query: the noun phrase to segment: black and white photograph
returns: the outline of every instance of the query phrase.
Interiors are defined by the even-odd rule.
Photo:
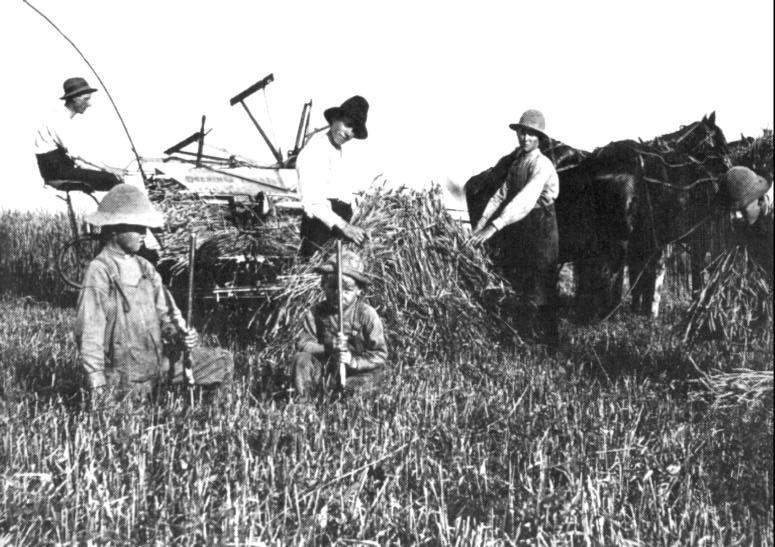
[[[495,1],[190,1],[4,0],[0,5],[0,103],[6,105],[0,204],[0,546],[167,546],[775,546],[773,467],[773,128],[775,30],[772,1]]]

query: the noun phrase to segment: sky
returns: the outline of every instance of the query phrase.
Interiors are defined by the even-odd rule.
[[[275,81],[246,102],[278,148],[292,147],[303,103],[313,100],[311,127],[324,126],[323,110],[359,93],[369,100],[369,139],[345,145],[366,176],[382,174],[392,183],[424,188],[432,181],[460,185],[515,147],[515,133],[508,128],[525,109],[536,108],[546,114],[546,133],[575,147],[590,150],[614,140],[652,137],[675,130],[713,111],[729,140],[773,128],[773,4],[772,0],[704,1],[687,0],[621,1],[394,1],[390,2],[326,1],[67,0],[29,0],[60,27],[91,62],[115,100],[141,156],[160,158],[164,150],[199,129],[201,115],[207,115],[208,145],[271,164],[272,156],[241,107],[228,105],[231,97],[272,72]],[[4,160],[0,208],[64,208],[51,191],[43,188],[32,149],[33,132],[52,108],[59,106],[64,78],[80,75],[98,89],[98,81],[70,44],[21,0],[0,1],[1,100],[6,112],[0,139]],[[102,88],[82,121],[88,153],[108,164],[125,167],[132,159],[130,147]]]

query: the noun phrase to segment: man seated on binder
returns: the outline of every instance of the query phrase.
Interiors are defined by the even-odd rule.
[[[63,85],[64,95],[59,98],[65,102],[51,111],[35,133],[34,145],[39,171],[46,184],[59,189],[59,185],[63,181],[80,183],[80,187],[67,189],[77,189],[90,193],[94,191],[107,191],[120,183],[127,172],[93,161],[87,161],[77,156],[72,149],[72,137],[80,118],[91,105],[91,95],[98,90],[89,86],[85,79],[78,77],[66,79]]]
[[[361,246],[367,237],[363,229],[350,223],[353,215],[352,200],[352,186],[347,174],[347,161],[342,147],[353,138],[366,139],[368,135],[366,123],[369,104],[363,97],[357,95],[348,99],[340,106],[327,109],[323,114],[330,125],[327,131],[322,131],[312,136],[299,154],[296,162],[303,213],[301,232],[302,244],[299,252],[304,257],[310,257],[337,236]]]

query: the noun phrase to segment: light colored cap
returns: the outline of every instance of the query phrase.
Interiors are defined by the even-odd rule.
[[[86,221],[95,226],[104,226],[124,224],[151,227],[163,227],[164,221],[162,213],[155,209],[148,198],[139,188],[128,184],[119,184],[111,189],[103,198],[96,212],[86,216]]]
[[[538,133],[545,138],[549,138],[545,131],[545,117],[539,110],[529,109],[522,114],[518,123],[510,124],[509,127],[514,130],[522,129],[526,129],[534,131]]]
[[[747,167],[741,166],[734,166],[728,170],[724,176],[724,183],[730,209],[740,209],[757,199],[766,194],[771,185],[763,178]]]

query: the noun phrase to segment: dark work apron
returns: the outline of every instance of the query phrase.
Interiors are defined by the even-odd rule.
[[[554,306],[557,278],[557,263],[559,255],[559,238],[554,204],[536,206],[525,218],[504,228],[498,235],[495,243],[498,247],[499,262],[516,293],[523,296],[526,304],[537,307]]]
[[[339,231],[335,227],[333,230],[328,228],[322,221],[304,214],[301,222],[300,233],[302,242],[299,252],[302,257],[309,258],[324,247],[330,241],[339,235]],[[340,200],[334,199],[330,199],[331,206],[334,213],[341,217],[346,221],[349,222],[354,214],[351,205]]]
[[[747,225],[742,229],[741,238],[741,243],[747,246],[754,260],[762,266],[769,277],[770,284],[772,284],[773,268],[773,212],[772,211],[762,216],[752,225]]]

